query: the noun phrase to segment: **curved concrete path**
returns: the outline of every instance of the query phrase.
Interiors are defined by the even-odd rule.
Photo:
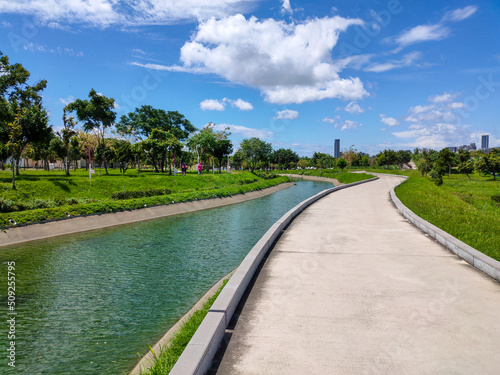
[[[500,370],[500,284],[472,267],[410,224],[396,210],[389,197],[389,190],[400,181],[397,177],[381,176],[379,180],[330,194],[305,210],[283,234],[264,265],[243,307],[216,374],[465,374],[498,374]]]

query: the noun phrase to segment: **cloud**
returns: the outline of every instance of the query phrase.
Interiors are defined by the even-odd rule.
[[[113,0],[48,0],[44,1],[34,0],[20,0],[18,1],[0,1],[0,13],[10,13],[34,16],[42,23],[54,22],[72,24],[85,24],[102,27],[119,24],[129,26],[133,25],[170,24],[208,19],[212,17],[225,17],[235,14],[248,12],[258,4],[259,0],[213,0],[209,1],[203,0],[188,0],[184,1],[172,0],[138,0],[129,2]]]
[[[445,92],[441,95],[438,95],[432,96],[428,99],[433,103],[446,103],[451,102],[454,98],[458,96],[458,94],[453,94]]]
[[[351,114],[359,113],[363,113],[364,111],[364,109],[359,106],[360,105],[354,102],[351,102],[343,109],[347,112]]]
[[[253,105],[250,103],[239,98],[235,101],[231,101],[232,106],[237,108],[243,111],[248,111],[253,110]]]
[[[466,6],[468,7],[447,12],[440,22],[433,24],[419,25],[404,31],[398,36],[385,39],[386,42],[394,43],[398,46],[394,52],[398,52],[405,47],[414,44],[429,41],[438,41],[446,38],[451,35],[451,29],[444,24],[447,22],[459,22],[473,15],[478,9],[476,6]]]
[[[200,108],[203,110],[207,110],[224,111],[226,104],[230,104],[231,106],[243,111],[249,111],[253,109],[253,107],[251,103],[245,101],[240,98],[234,100],[227,98],[223,98],[221,101],[213,99],[207,99],[200,103]]]
[[[463,103],[452,101],[459,95],[446,93],[429,97],[430,104],[411,106],[405,121],[409,124],[406,130],[391,133],[397,138],[406,140],[405,147],[423,147],[436,149],[440,149],[449,146],[458,146],[478,141],[473,139],[467,125],[462,124],[462,119],[459,112],[455,112],[455,110],[461,110],[466,107]]]
[[[418,43],[426,41],[441,40],[449,36],[452,31],[448,28],[441,24],[436,24],[432,25],[420,25],[413,28],[407,31],[402,33],[395,41],[400,47],[404,47],[409,45]]]
[[[443,18],[443,22],[444,21],[458,22],[470,17],[471,16],[477,11],[478,7],[476,6],[468,6],[466,7],[461,9],[457,9],[453,11],[448,12]]]
[[[394,60],[387,62],[383,63],[379,63],[373,64],[365,68],[364,70],[370,72],[374,72],[378,73],[400,68],[416,65],[416,61],[420,59],[422,55],[421,52],[415,51],[405,55],[401,60]]]
[[[66,106],[67,105],[70,103],[71,103],[75,100],[74,96],[70,96],[66,98],[61,98],[59,99],[60,103],[61,103]]]
[[[225,109],[224,103],[221,102],[217,100],[211,99],[206,99],[200,103],[200,108],[205,111],[205,110],[220,111],[224,111]]]
[[[352,129],[353,130],[358,128],[359,127],[364,126],[360,123],[356,121],[348,120],[342,121],[340,117],[336,116],[335,118],[325,117],[322,121],[324,122],[333,124],[335,128],[340,128],[340,131],[348,130]]]
[[[297,119],[299,116],[299,112],[294,110],[290,110],[286,109],[288,110],[279,111],[274,119]]]
[[[340,130],[342,131],[352,129],[356,129],[361,126],[362,126],[362,124],[355,121],[347,120],[344,121],[344,122],[337,125],[334,127],[338,127],[342,128]]]
[[[254,17],[247,19],[240,14],[222,19],[211,19],[199,24],[197,31],[181,49],[180,59],[183,65],[165,66],[150,64],[131,63],[134,65],[169,71],[197,73],[211,73],[223,78],[227,81],[258,88],[268,102],[280,104],[301,103],[331,98],[357,100],[367,95],[360,78],[355,77],[341,78],[338,73],[338,67],[332,62],[331,53],[337,43],[339,34],[352,25],[362,25],[362,21],[358,19],[346,19],[338,16],[310,19],[301,23],[290,23],[268,19],[260,21]]]
[[[290,0],[283,0],[282,3],[282,12],[283,14],[287,13],[291,14],[293,13],[293,9],[291,7]]]
[[[256,137],[262,139],[270,139],[273,137],[274,133],[269,130],[265,129],[256,129],[238,125],[228,124],[218,124],[214,126],[214,130],[220,131],[229,128],[229,131],[233,134],[246,138]]]
[[[381,122],[388,126],[392,127],[396,126],[400,124],[396,119],[391,117],[387,117],[383,114],[380,114]]]
[[[83,51],[76,51],[72,48],[68,48],[58,47],[54,48],[39,44],[31,42],[27,42],[21,47],[25,50],[30,51],[36,51],[45,53],[58,54],[62,54],[71,56],[76,57],[80,57],[84,56]]]

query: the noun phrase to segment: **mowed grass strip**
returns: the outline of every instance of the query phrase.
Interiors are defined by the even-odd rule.
[[[201,309],[193,313],[193,315],[185,322],[184,322],[179,330],[165,346],[161,348],[160,353],[158,356],[153,353],[154,359],[150,368],[141,374],[146,375],[165,375],[169,373],[173,367],[191,339],[208,312],[210,308],[224,287],[227,283],[229,279],[225,279],[223,284],[214,295],[207,300]]]
[[[471,181],[465,175],[452,174],[451,180],[445,176],[443,185],[438,187],[428,177],[421,177],[418,172],[412,172],[409,179],[396,189],[396,194],[403,203],[416,214],[426,220],[476,249],[493,258],[500,261],[500,205],[491,199],[492,195],[500,194],[500,181],[494,181],[492,177],[483,177],[476,174],[471,176]]]

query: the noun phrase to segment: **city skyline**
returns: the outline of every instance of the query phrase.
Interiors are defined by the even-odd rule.
[[[290,148],[303,156],[311,156],[315,151],[331,153],[333,139],[342,139],[343,151],[351,147],[373,155],[384,149],[442,148],[477,143],[482,135],[489,134],[489,147],[500,147],[499,113],[496,104],[500,96],[500,41],[496,36],[499,31],[500,4],[491,0],[447,2],[442,0],[433,2],[346,0],[330,4],[320,1],[221,0],[213,3],[197,0],[181,5],[171,0],[152,0],[127,4],[104,0],[95,0],[91,6],[81,0],[69,3],[55,0],[45,7],[33,0],[0,3],[0,28],[4,37],[0,49],[14,63],[20,63],[31,72],[31,83],[47,78],[48,84],[43,94],[55,131],[61,128],[63,107],[77,98],[85,99],[92,88],[106,96],[115,98],[118,118],[142,105],[182,112],[198,129],[212,122],[219,131],[229,126],[235,149],[243,138],[258,137],[278,148]]]

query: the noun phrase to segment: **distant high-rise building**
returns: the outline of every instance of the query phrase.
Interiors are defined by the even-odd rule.
[[[335,139],[334,144],[334,157],[336,158],[340,158],[340,139]]]
[[[481,148],[484,149],[490,148],[489,147],[489,135],[482,135],[481,140]]]

